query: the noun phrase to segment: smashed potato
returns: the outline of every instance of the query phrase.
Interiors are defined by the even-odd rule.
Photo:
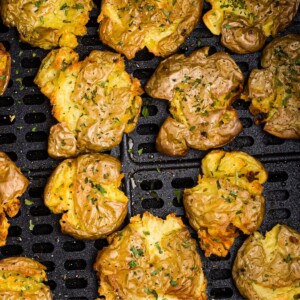
[[[140,112],[142,101],[140,96],[142,92],[139,81],[128,74],[125,70],[125,65],[121,55],[106,51],[92,51],[85,60],[79,61],[78,54],[69,48],[65,47],[50,52],[43,61],[35,80],[36,84],[41,88],[41,92],[49,98],[53,107],[53,115],[61,123],[54,126],[50,132],[48,148],[49,155],[55,158],[76,156],[82,152],[96,152],[110,150],[121,142],[124,132],[129,133],[135,128]]]
[[[258,299],[265,300],[290,300],[299,299],[300,295],[300,233],[293,229],[285,225],[276,224],[264,237],[258,232],[248,238],[239,250],[235,259],[232,271],[233,278],[241,294],[246,298],[250,300]]]
[[[203,275],[201,260],[196,248],[196,241],[192,239],[188,230],[179,218],[172,214],[167,216],[166,221],[145,212],[142,218],[138,215],[130,219],[130,223],[123,230],[108,237],[109,246],[98,252],[98,255],[94,267],[100,281],[99,294],[105,296],[105,300],[130,299],[140,300],[149,299],[189,300],[200,299],[207,299],[206,292],[206,280]]]
[[[10,79],[11,65],[11,57],[9,53],[6,50],[3,44],[1,42],[0,44],[0,95],[1,97],[4,93],[6,89]]]
[[[156,140],[156,146],[157,150],[165,154],[173,156],[182,156],[186,155],[190,147],[200,150],[205,150],[222,146],[230,142],[243,129],[237,113],[230,105],[239,97],[242,90],[244,81],[242,73],[236,64],[226,52],[218,52],[209,56],[209,48],[205,47],[194,52],[188,57],[181,55],[174,55],[162,62],[147,83],[145,89],[150,96],[170,101],[170,111],[174,118],[168,117],[163,124]]]
[[[30,44],[35,47],[39,47],[44,49],[48,49],[66,46],[74,48],[78,45],[76,35],[80,36],[85,35],[87,30],[85,26],[89,19],[89,11],[91,11],[94,5],[92,0],[82,0],[78,1],[70,0],[11,0],[3,0],[1,3],[1,15],[4,24],[9,27],[16,27],[19,32],[21,40]]]
[[[205,252],[205,256],[209,256],[213,254],[224,257],[226,256],[236,237],[239,229],[246,234],[250,234],[258,229],[263,219],[265,208],[265,200],[262,194],[263,189],[262,185],[267,179],[267,172],[261,163],[246,153],[237,151],[227,153],[221,150],[214,150],[205,156],[202,162],[202,168],[203,176],[199,176],[198,185],[190,189],[185,189],[183,197],[183,201],[187,216],[191,225],[197,232],[200,239],[200,246]]]
[[[276,36],[278,32],[282,31],[291,23],[297,12],[300,2],[299,0],[288,0],[290,1],[281,0],[277,1],[273,0],[266,0],[262,1],[258,0],[206,0],[212,5],[212,9],[203,16],[203,20],[205,24],[213,34],[222,35],[221,42],[225,47],[236,53],[243,54],[255,52],[263,48],[265,41],[268,36]]]
[[[253,69],[249,78],[247,87],[241,98],[247,100],[251,100],[250,112],[254,115],[256,124],[265,123],[264,130],[275,136],[282,138],[289,138],[300,139],[300,86],[300,35],[292,34],[279,38],[275,39],[264,49],[261,61],[261,65],[263,69]]]
[[[120,173],[121,169],[121,163],[115,158],[109,155],[103,154],[87,154],[74,159],[68,159],[59,164],[49,179],[44,192],[44,197],[45,205],[55,214],[63,213],[60,223],[61,227],[63,233],[71,235],[75,238],[93,240],[105,237],[117,229],[123,222],[127,214],[127,207],[128,199],[123,192],[119,190],[119,186],[124,175]]]
[[[136,0],[129,0],[125,1],[117,0],[102,0],[101,13],[97,21],[101,22],[99,31],[102,42],[108,45],[117,51],[123,54],[129,59],[134,58],[136,53],[145,47],[156,56],[167,56],[175,52],[189,35],[199,21],[201,16],[203,4],[203,0],[164,0],[160,1],[150,0],[146,1]]]
[[[29,183],[27,179],[21,172],[19,168],[10,159],[4,152],[0,152],[0,246],[5,246],[9,227],[10,226],[6,217],[6,213],[11,218],[15,216],[19,211],[21,205],[18,198],[25,192]]]
[[[10,300],[49,300],[53,299],[51,293],[49,286],[45,285],[44,282],[47,281],[46,272],[45,274],[46,267],[38,262],[32,259],[24,257],[8,257],[10,258],[0,259],[0,298]]]

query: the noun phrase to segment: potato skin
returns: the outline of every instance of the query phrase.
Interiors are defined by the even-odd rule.
[[[300,233],[293,229],[285,225],[276,224],[264,237],[257,231],[245,241],[238,252],[233,265],[232,274],[236,285],[242,295],[249,300],[266,300],[270,299],[275,300],[289,300],[298,299],[300,292]]]
[[[151,299],[189,300],[200,299],[208,299],[205,292],[206,286],[206,281],[203,274],[201,260],[196,248],[196,241],[192,239],[188,230],[179,218],[172,214],[167,216],[165,221],[147,212],[141,217],[138,215],[132,218],[127,226],[121,231],[115,233],[108,237],[109,246],[98,252],[97,258],[94,264],[94,268],[100,281],[99,294],[103,296],[108,300],[126,299],[134,299],[138,300]]]
[[[214,150],[205,156],[202,162],[202,166],[203,176],[199,176],[198,185],[190,189],[184,189],[183,201],[187,216],[191,225],[197,232],[200,239],[200,246],[205,252],[205,256],[209,256],[212,254],[225,257],[234,242],[234,239],[238,234],[237,228],[246,234],[250,234],[258,229],[262,222],[265,210],[265,200],[262,194],[263,189],[262,184],[267,180],[267,173],[262,164],[254,158],[244,152],[236,151],[227,153],[221,150]]]
[[[145,1],[135,0],[102,0],[101,13],[98,19],[100,23],[99,33],[101,41],[124,55],[129,59],[134,58],[136,53],[145,47],[156,56],[167,56],[175,52],[189,35],[199,21],[201,16],[203,4],[203,0],[177,0],[173,1],[165,0],[158,1],[152,0]]]
[[[53,299],[49,286],[45,285],[43,282],[47,281],[46,272],[45,274],[46,267],[38,262],[32,259],[24,257],[8,257],[0,260],[0,298],[3,300],[49,300]]]
[[[300,117],[299,113],[300,107],[300,82],[299,78],[300,72],[300,35],[291,34],[273,40],[272,42],[265,47],[261,60],[261,65],[263,69],[253,69],[250,75],[247,86],[242,96],[246,101],[251,101],[250,112],[255,116],[254,120],[256,124],[265,123],[264,130],[280,138],[289,139],[300,139]]]
[[[212,5],[212,9],[203,16],[203,21],[212,33],[217,35],[222,34],[221,43],[227,48],[236,53],[243,54],[256,52],[263,48],[266,38],[271,35],[275,37],[277,33],[282,31],[291,23],[297,12],[300,2],[300,0],[288,0],[290,1],[281,0],[277,1],[271,0],[259,1],[261,0],[241,0],[237,1],[233,0],[206,0]]]
[[[0,95],[1,97],[4,93],[6,89],[10,79],[11,65],[11,57],[9,53],[10,52],[7,52],[3,44],[1,42],[0,45]]]
[[[244,79],[241,71],[229,55],[224,52],[218,52],[209,56],[209,48],[205,47],[195,51],[188,57],[181,55],[174,55],[160,63],[157,69],[147,83],[145,89],[148,94],[152,97],[170,101],[170,111],[173,118],[168,117],[163,124],[156,140],[156,146],[157,150],[167,155],[174,156],[185,156],[190,148],[194,148],[200,150],[205,150],[222,146],[230,142],[242,129],[242,125],[238,118],[237,112],[230,106],[239,96],[242,90]]]
[[[82,0],[78,1],[70,0],[43,0],[39,1],[31,0],[3,0],[1,3],[1,16],[4,24],[9,27],[16,27],[19,32],[21,40],[30,44],[35,47],[39,47],[44,49],[48,49],[66,46],[74,48],[78,45],[76,35],[86,35],[86,28],[85,26],[89,19],[89,11],[91,11],[94,5],[92,0]]]
[[[62,232],[71,235],[76,238],[81,239],[93,240],[105,237],[117,229],[123,222],[127,214],[127,209],[128,199],[123,192],[118,189],[124,175],[120,173],[121,169],[121,163],[115,158],[109,155],[101,154],[86,154],[74,159],[68,159],[59,164],[49,179],[44,192],[44,201],[46,206],[55,214],[63,213],[60,223]]]
[[[109,150],[118,145],[121,141],[124,133],[129,133],[135,128],[140,112],[142,101],[140,96],[142,92],[139,81],[128,74],[125,70],[125,65],[121,55],[106,51],[92,51],[85,60],[80,61],[77,53],[70,48],[65,47],[57,50],[52,50],[44,59],[35,80],[36,84],[40,87],[42,92],[49,98],[53,107],[53,115],[60,123],[51,128],[49,139],[48,150],[49,155],[55,158],[72,157],[85,152],[97,152]]]
[[[18,198],[25,192],[29,183],[26,177],[22,174],[20,170],[10,158],[4,153],[0,151],[0,246],[4,246],[6,243],[6,239],[8,232],[9,224],[7,219],[6,214],[11,218],[15,216],[19,211],[21,205]]]

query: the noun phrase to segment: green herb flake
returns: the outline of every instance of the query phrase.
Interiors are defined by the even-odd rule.
[[[143,234],[146,235],[150,235],[150,232],[148,231],[143,231]]]
[[[198,40],[197,43],[197,47],[200,47],[201,45],[201,40]]]
[[[242,212],[243,211],[239,210],[235,213],[237,214],[241,214]]]
[[[156,298],[154,299],[158,299],[158,295],[156,291],[153,289],[145,288],[144,292],[149,295],[151,294]]]
[[[2,80],[6,78],[6,75],[1,75],[0,78],[0,80]]]
[[[143,249],[137,249],[136,247],[132,246],[130,249],[131,253],[132,251],[133,256],[137,258],[142,257],[144,256],[144,252]]]
[[[138,150],[138,155],[141,156],[143,152],[143,148],[142,148]]]
[[[103,196],[106,194],[106,190],[99,184],[95,184],[94,187],[99,191],[100,191]]]
[[[153,276],[157,275],[160,271],[161,270],[156,269],[150,274]]]
[[[217,180],[217,188],[220,189],[221,189],[221,186],[219,180]]]
[[[192,128],[191,126],[189,130],[192,132],[196,129],[196,126],[192,126]]]
[[[32,231],[33,230],[35,225],[33,224],[31,218],[29,221],[29,230]]]
[[[183,247],[187,249],[187,248],[191,248],[192,245],[190,243],[186,242],[185,241],[182,245]]]
[[[143,106],[142,111],[143,118],[144,117],[146,118],[149,117],[149,111],[147,106]]]
[[[25,200],[24,199],[25,205],[29,206],[33,204],[34,202],[28,199],[26,199]]]
[[[183,196],[183,192],[181,190],[177,189],[174,190],[174,191],[178,204],[182,203],[181,202],[181,200]]]
[[[160,255],[161,254],[163,253],[163,252],[158,242],[157,243],[156,241],[155,246],[158,250]]]
[[[291,96],[286,96],[283,100],[282,102],[283,106],[287,106],[288,100],[291,99]]]
[[[171,277],[170,283],[172,287],[174,287],[178,286],[178,282],[173,280]]]
[[[130,268],[136,268],[137,266],[137,262],[134,260],[133,260],[128,263],[128,264]]]
[[[288,256],[283,260],[287,263],[288,263],[292,261],[292,258],[290,254],[288,254]]]
[[[81,3],[77,3],[71,7],[74,9],[78,9],[76,10],[83,9],[84,9],[84,5]]]
[[[226,25],[225,23],[224,28],[229,29],[233,28],[232,27],[231,25],[227,24]]]
[[[172,3],[173,7],[177,2],[177,0],[173,0]]]

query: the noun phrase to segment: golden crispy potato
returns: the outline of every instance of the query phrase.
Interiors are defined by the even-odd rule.
[[[246,298],[250,300],[290,300],[299,299],[300,295],[300,233],[293,229],[285,225],[276,224],[264,237],[258,232],[256,232],[246,240],[238,252],[233,265],[232,274],[235,282],[241,294]]]
[[[9,27],[16,27],[20,34],[20,39],[36,47],[47,49],[66,46],[74,48],[78,45],[76,35],[82,36],[86,34],[86,28],[85,26],[89,19],[89,13],[94,5],[92,0],[82,0],[78,1],[70,0],[1,0],[1,15],[4,24]]]
[[[3,95],[6,89],[10,79],[11,65],[11,57],[9,53],[6,50],[2,43],[0,43],[0,96]]]
[[[49,300],[53,299],[51,293],[50,288],[43,283],[48,280],[47,279],[45,271],[46,267],[38,262],[32,259],[24,257],[9,257],[11,258],[0,259],[0,298],[4,300]]]
[[[262,69],[255,69],[251,72],[247,86],[241,98],[247,100],[251,100],[250,112],[254,115],[256,124],[265,123],[264,130],[275,136],[282,138],[289,138],[300,139],[300,86],[300,35],[291,34],[280,38],[275,39],[264,49],[261,61]]]
[[[219,147],[229,143],[242,129],[242,125],[238,118],[238,113],[230,106],[239,96],[242,90],[244,79],[241,71],[229,55],[223,52],[218,52],[209,56],[209,48],[205,47],[194,52],[188,57],[181,55],[174,55],[160,63],[157,69],[147,83],[145,89],[150,96],[170,101],[170,111],[174,119],[168,117],[162,126],[156,140],[156,146],[159,151],[165,154],[173,156],[183,156],[187,154],[189,147],[201,150]]]
[[[25,192],[29,183],[27,179],[21,172],[19,168],[10,159],[4,152],[0,152],[0,246],[6,245],[6,239],[8,232],[9,224],[7,219],[6,214],[10,217],[14,217],[19,211],[21,205],[18,198]]]
[[[238,235],[238,228],[245,234],[250,234],[258,229],[263,219],[265,208],[265,200],[262,194],[263,189],[262,185],[267,179],[267,172],[261,163],[246,153],[237,151],[227,153],[221,150],[215,150],[207,154],[202,161],[202,168],[203,176],[199,176],[198,185],[190,189],[185,189],[183,197],[183,201],[187,216],[191,225],[197,232],[200,239],[200,246],[205,252],[205,256],[209,256],[212,254],[225,257],[234,242],[234,238]]]
[[[61,227],[63,233],[71,235],[75,238],[93,240],[105,237],[117,229],[123,222],[127,214],[127,209],[128,199],[123,192],[119,190],[119,186],[124,175],[120,173],[121,169],[121,163],[115,158],[109,155],[101,154],[87,154],[74,159],[68,159],[59,164],[49,179],[44,192],[44,197],[45,205],[55,214],[63,213],[60,223]]]
[[[153,299],[184,300],[207,299],[206,292],[206,280],[203,275],[201,260],[196,248],[196,241],[192,239],[188,230],[179,218],[172,214],[167,216],[166,221],[145,212],[142,218],[138,215],[130,219],[130,223],[121,231],[115,233],[108,237],[109,246],[99,251],[94,267],[100,281],[99,294],[105,296],[105,300],[114,300],[121,299],[125,300],[132,299],[138,300]]]
[[[263,48],[266,38],[271,35],[274,37],[277,33],[282,31],[291,23],[297,12],[300,2],[300,0],[291,0],[287,1],[283,0],[276,1],[272,0],[206,0],[212,5],[212,9],[203,16],[203,20],[205,24],[213,34],[222,35],[221,42],[227,48],[236,53],[243,54],[255,52]]]
[[[100,23],[99,33],[102,42],[108,45],[117,51],[125,55],[128,59],[132,59],[138,51],[145,47],[156,56],[167,56],[175,52],[191,32],[199,21],[201,16],[203,4],[203,0],[164,0],[160,1],[152,0],[145,1],[137,0],[102,0],[101,13],[98,19]]]
[[[140,96],[142,92],[139,81],[128,74],[125,70],[124,61],[120,55],[106,51],[92,51],[85,60],[79,61],[78,54],[71,49],[66,47],[50,52],[43,61],[35,80],[36,84],[40,87],[42,92],[49,98],[53,107],[53,116],[61,123],[54,126],[50,132],[48,151],[53,158],[77,156],[79,152],[96,152],[110,150],[121,142],[124,132],[129,133],[135,128],[141,107],[142,101]]]

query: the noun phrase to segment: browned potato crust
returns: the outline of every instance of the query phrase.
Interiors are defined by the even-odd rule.
[[[156,56],[167,56],[175,52],[192,31],[200,19],[203,5],[203,0],[163,0],[159,1],[153,0],[144,1],[140,0],[102,0],[101,13],[98,19],[100,23],[99,33],[102,42],[108,45],[117,51],[123,54],[129,59],[134,58],[136,53],[145,47]]]
[[[60,49],[51,51],[44,59],[35,80],[36,84],[40,87],[42,92],[49,98],[53,107],[53,115],[61,123],[52,127],[50,132],[48,148],[49,155],[55,158],[75,156],[83,152],[96,152],[109,150],[118,145],[121,141],[124,133],[128,133],[134,130],[138,119],[142,101],[140,96],[142,92],[139,81],[128,74],[125,70],[125,65],[121,55],[106,51],[92,51],[85,60],[79,61],[78,54],[69,48],[65,47]]]
[[[6,214],[11,218],[15,216],[19,211],[21,205],[18,198],[25,192],[29,183],[27,179],[21,172],[19,168],[10,159],[4,152],[0,152],[0,246],[6,245],[6,239],[8,232],[9,224],[7,219]]]
[[[299,299],[300,295],[300,233],[293,229],[285,225],[278,224],[266,233],[265,237],[258,232],[248,238],[239,250],[235,259],[232,271],[233,278],[241,294],[246,298],[250,300],[290,300]]]
[[[1,16],[4,24],[9,27],[16,27],[20,34],[20,39],[36,47],[47,49],[66,46],[74,48],[78,45],[76,36],[79,35],[81,36],[86,34],[86,28],[85,26],[89,19],[89,13],[94,5],[92,0],[81,0],[79,1],[71,0],[1,0]]]
[[[0,96],[3,95],[6,89],[10,79],[11,65],[11,59],[10,55],[6,50],[3,44],[1,42],[0,45]]]
[[[261,60],[261,65],[263,69],[253,69],[250,75],[247,86],[242,96],[243,99],[251,101],[250,111],[255,117],[255,124],[265,123],[264,130],[277,137],[289,139],[300,139],[300,35],[292,34],[283,37],[274,39],[271,43],[267,45],[263,52]]]
[[[212,5],[212,9],[203,16],[203,20],[205,24],[213,34],[222,35],[221,42],[227,48],[236,53],[243,54],[255,52],[263,48],[266,38],[271,35],[274,37],[277,33],[282,31],[291,23],[297,12],[300,2],[300,0],[239,0],[206,0]]]
[[[173,214],[167,216],[165,220],[156,217],[147,212],[145,212],[142,218],[138,215],[132,218],[127,226],[121,231],[115,233],[108,237],[109,246],[99,251],[94,267],[100,281],[99,294],[105,296],[105,300],[130,299],[140,300],[151,299],[188,300],[202,300],[207,299],[206,292],[206,281],[203,274],[201,260],[196,248],[196,241],[192,239],[188,230],[181,220]]]
[[[68,159],[59,164],[49,179],[44,192],[44,197],[45,205],[55,214],[63,213],[60,223],[61,227],[63,233],[71,235],[75,238],[93,240],[105,237],[117,229],[122,223],[126,216],[128,199],[123,192],[119,190],[123,176],[121,172],[121,163],[115,158],[109,155],[101,154],[86,154],[74,159]]]
[[[241,71],[229,55],[224,52],[218,52],[209,56],[209,48],[205,47],[195,51],[188,57],[181,55],[174,55],[160,63],[157,69],[147,83],[145,89],[150,96],[170,101],[170,111],[174,118],[168,117],[162,126],[156,140],[156,146],[159,151],[165,154],[173,156],[182,156],[186,155],[190,147],[200,150],[205,150],[222,146],[230,142],[242,129],[242,125],[238,118],[237,112],[230,106],[239,96],[242,90],[244,79]]]
[[[262,192],[263,188],[261,184],[265,182],[267,178],[267,173],[262,164],[254,158],[243,152],[236,151],[227,153],[221,150],[214,150],[205,156],[202,162],[202,168],[203,176],[199,176],[198,185],[193,188],[184,190],[183,201],[187,216],[191,225],[198,233],[201,248],[205,251],[205,256],[209,256],[212,254],[225,257],[238,234],[238,228],[245,234],[250,234],[258,229],[263,219],[265,208],[265,202]]]
[[[49,300],[53,299],[49,286],[45,285],[44,282],[47,281],[46,272],[45,274],[46,267],[38,262],[32,259],[24,257],[9,257],[11,258],[0,259],[0,298],[3,300]]]

